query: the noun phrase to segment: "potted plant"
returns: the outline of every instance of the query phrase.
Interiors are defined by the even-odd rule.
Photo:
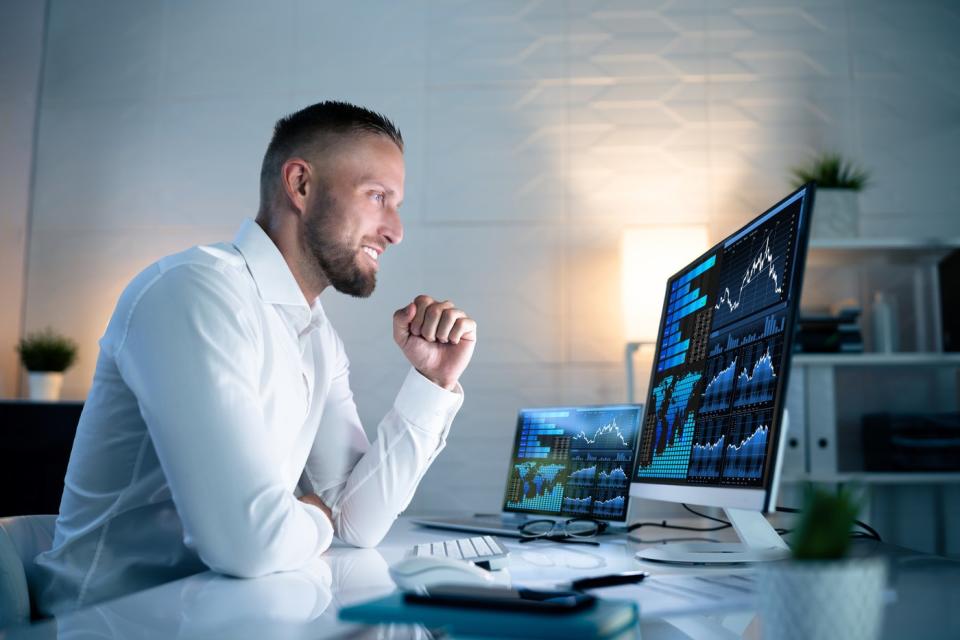
[[[30,333],[19,341],[17,349],[24,367],[28,370],[29,388],[29,399],[34,400],[59,401],[63,380],[63,372],[74,362],[77,352],[77,345],[73,340],[57,333],[49,327],[41,331]]]
[[[858,235],[860,211],[859,204],[859,192],[869,183],[869,172],[857,166],[837,153],[824,153],[810,159],[807,163],[792,169],[793,181],[796,187],[811,182],[816,183],[817,190],[812,221],[811,234],[815,237],[853,237]]]
[[[770,564],[761,568],[759,576],[759,610],[765,637],[812,640],[842,638],[849,640],[872,640],[880,636],[883,613],[887,568],[885,557],[874,555],[849,556],[850,536],[859,508],[858,502],[849,490],[834,492],[808,487],[799,522],[792,536],[791,545],[792,559]]]

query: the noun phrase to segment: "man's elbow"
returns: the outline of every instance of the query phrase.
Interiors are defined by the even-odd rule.
[[[321,537],[310,551],[299,554],[291,553],[290,548],[275,540],[266,540],[254,535],[244,537],[233,536],[228,540],[223,540],[218,543],[203,545],[199,550],[200,559],[211,569],[219,573],[240,578],[255,578],[274,573],[299,569],[315,556],[325,551],[332,541],[332,529],[327,532],[317,532]]]
[[[370,526],[357,526],[353,523],[341,513],[338,523],[337,532],[340,539],[344,542],[352,546],[362,548],[372,548],[378,546],[389,531],[389,526],[382,528],[378,528]]]

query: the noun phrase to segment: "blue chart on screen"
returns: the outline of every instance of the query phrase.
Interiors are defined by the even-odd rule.
[[[640,418],[640,408],[635,406],[589,407],[525,411],[521,413],[514,457],[515,462],[508,482],[505,509],[622,520],[626,513],[626,503]]]
[[[726,417],[701,420],[691,452],[691,460],[688,475],[693,478],[703,478],[714,479],[719,477],[726,445]]]
[[[777,373],[773,365],[780,362],[782,339],[776,338],[771,340],[758,341],[742,349],[742,358],[737,375],[733,406],[738,407],[767,403],[773,400],[777,382]]]
[[[733,416],[731,430],[731,435],[725,451],[726,458],[724,462],[723,476],[727,478],[742,479],[754,479],[762,477],[771,415],[769,410]]]
[[[779,311],[757,318],[749,318],[737,324],[726,328],[722,331],[711,332],[709,344],[709,356],[713,357],[734,351],[740,347],[759,340],[782,334],[784,329],[786,320],[784,311]]]
[[[645,422],[644,437],[641,447],[641,454],[636,473],[639,477],[685,478],[694,433],[695,411],[689,406],[694,397],[695,387],[702,375],[698,370],[679,376],[666,376],[652,392],[653,406]]]
[[[565,469],[565,465],[559,464],[542,464],[534,462],[526,462],[515,465],[514,470],[521,483],[521,491],[519,499],[508,504],[516,508],[547,511],[559,511],[562,503],[564,487],[559,481],[560,473]]]
[[[716,264],[716,255],[711,255],[672,282],[670,286],[662,323],[664,327],[660,344],[657,368],[658,372],[662,372],[690,361],[689,353],[700,339],[696,321],[698,317],[705,319],[702,330],[705,338],[709,323],[709,315],[704,315],[707,310],[707,283],[712,270]]]
[[[739,239],[724,251],[722,268],[719,279],[718,295],[714,304],[713,328],[717,328],[736,321],[784,300],[787,294],[787,270],[794,241],[794,226],[791,220],[783,220],[777,217]]]
[[[721,355],[710,360],[707,364],[703,397],[699,410],[701,414],[726,410],[730,407],[732,393],[736,376],[738,360],[737,355],[727,356]]]

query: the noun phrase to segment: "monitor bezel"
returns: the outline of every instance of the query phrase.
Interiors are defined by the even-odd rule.
[[[637,447],[630,489],[631,497],[718,507],[738,508],[769,511],[774,505],[782,460],[782,430],[786,400],[786,393],[791,366],[783,366],[792,356],[793,341],[803,283],[809,239],[810,220],[816,188],[814,182],[808,182],[793,191],[717,243],[669,277],[666,282],[660,323],[648,386],[646,411],[649,406],[650,392],[657,373],[657,364],[663,336],[664,324],[662,320],[669,301],[670,283],[694,265],[716,253],[764,219],[800,196],[801,201],[800,216],[796,234],[797,240],[792,272],[791,291],[797,295],[797,303],[790,308],[785,318],[783,356],[781,360],[781,372],[776,386],[767,457],[765,461],[762,486],[745,488],[726,486],[685,484],[681,482],[665,482],[661,479],[639,479],[636,472],[642,433],[637,433]]]
[[[616,518],[602,518],[591,515],[582,517],[594,520],[615,523],[626,523],[629,517],[631,493],[634,479],[633,475],[644,413],[644,405],[640,403],[614,403],[610,404],[572,405],[520,408],[517,413],[515,433],[510,452],[510,463],[504,488],[504,496],[502,502],[502,512],[516,514],[534,515],[557,520],[571,517],[560,513],[556,513],[540,510],[522,509],[512,508],[507,506],[512,474],[512,466],[517,459],[518,441],[521,434],[523,416],[525,412],[578,410],[638,410],[638,423],[635,430],[635,440],[631,454],[634,458],[631,464],[631,474],[626,499],[626,506],[622,517]]]

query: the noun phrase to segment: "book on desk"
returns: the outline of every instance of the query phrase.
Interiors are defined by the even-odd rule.
[[[638,604],[629,601],[598,599],[590,608],[566,613],[541,613],[430,605],[406,602],[404,592],[398,591],[385,597],[341,609],[338,616],[341,620],[366,624],[398,623],[419,624],[431,629],[441,628],[452,634],[479,635],[494,637],[553,638],[561,637],[602,638],[616,637],[636,626],[639,619]]]

